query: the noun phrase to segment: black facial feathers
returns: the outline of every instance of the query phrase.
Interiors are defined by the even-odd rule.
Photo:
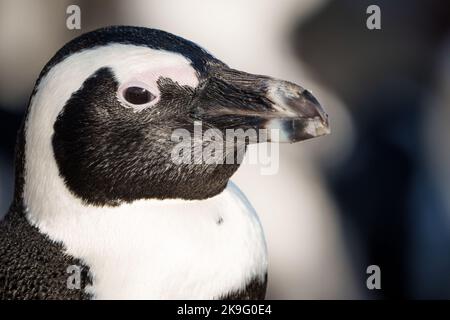
[[[67,102],[54,125],[53,150],[61,175],[70,190],[86,202],[97,205],[116,205],[120,203],[149,198],[168,199],[166,198],[204,199],[219,193],[226,185],[229,178],[237,169],[238,165],[177,164],[172,161],[171,154],[176,142],[171,140],[171,135],[174,129],[182,127],[192,131],[192,121],[189,117],[189,106],[193,92],[192,88],[178,85],[169,79],[161,78],[158,82],[162,99],[154,106],[139,112],[121,105],[116,96],[118,84],[111,69],[101,68],[84,82],[82,86]]]

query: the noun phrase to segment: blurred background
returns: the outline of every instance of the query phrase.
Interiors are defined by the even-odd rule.
[[[269,280],[268,299],[317,299],[450,298],[450,6],[448,1],[399,0],[395,1],[305,0],[182,0],[126,0],[0,0],[0,217],[6,212],[12,198],[13,180],[13,153],[16,133],[35,81],[42,67],[63,44],[82,33],[104,26],[118,24],[136,25],[162,29],[196,42],[232,67],[254,73],[265,74],[295,82],[313,91],[330,115],[332,135],[297,144],[280,146],[280,167],[277,175],[263,176],[256,165],[243,165],[233,178],[255,207],[265,230],[269,253]],[[68,30],[66,9],[71,3],[81,7],[81,30]],[[373,3],[381,8],[381,30],[368,30],[366,9]],[[381,268],[381,290],[368,290],[366,268],[374,264]]]

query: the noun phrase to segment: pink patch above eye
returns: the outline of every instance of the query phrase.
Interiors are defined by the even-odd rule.
[[[134,80],[147,84],[147,88],[151,89],[152,94],[154,89],[157,94],[159,94],[159,91],[157,83],[158,79],[163,78],[168,78],[180,85],[186,85],[192,87],[196,87],[198,83],[198,79],[196,73],[192,67],[188,65],[179,65],[175,66],[170,66],[161,68],[157,68],[140,73],[135,75]]]
[[[157,83],[160,78],[167,78],[183,86],[189,86],[195,88],[198,84],[198,79],[195,70],[189,65],[174,65],[176,66],[171,66],[156,68],[139,73],[134,74],[130,79],[121,85],[118,91],[119,95],[119,99],[123,101],[123,93],[126,88],[134,86],[143,88],[149,91],[149,92],[156,97],[148,104],[139,106],[133,106],[140,110],[155,104],[157,104],[160,98],[160,91]]]

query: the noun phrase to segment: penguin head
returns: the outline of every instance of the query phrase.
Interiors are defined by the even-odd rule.
[[[85,34],[64,46],[45,66],[36,84],[27,113],[23,135],[25,147],[24,172],[25,180],[35,181],[27,189],[32,196],[44,189],[53,190],[58,187],[53,181],[60,179],[71,194],[88,204],[112,206],[141,199],[204,199],[219,193],[240,165],[235,163],[175,163],[171,153],[178,142],[173,139],[174,130],[181,129],[193,134],[195,122],[201,122],[203,131],[211,128],[223,133],[229,129],[280,129],[279,137],[269,135],[268,141],[294,142],[329,133],[327,116],[320,105],[310,92],[293,83],[234,70],[192,42],[159,30],[124,26],[104,28]],[[192,139],[192,150],[205,142]]]

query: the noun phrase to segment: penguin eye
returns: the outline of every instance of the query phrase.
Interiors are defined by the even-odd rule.
[[[136,105],[140,105],[148,103],[156,98],[153,94],[146,89],[141,87],[135,86],[130,86],[123,91],[123,96],[125,100],[131,104]]]

